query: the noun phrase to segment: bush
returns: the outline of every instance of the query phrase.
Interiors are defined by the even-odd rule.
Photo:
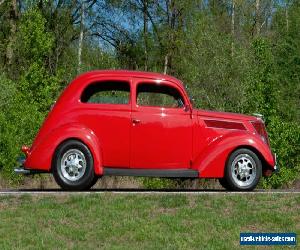
[[[54,43],[53,34],[46,31],[45,27],[46,23],[45,19],[39,11],[35,9],[31,9],[22,16],[17,35],[17,39],[15,51],[18,69],[15,70],[16,74],[12,78],[18,79],[13,82],[4,76],[0,76],[0,87],[3,91],[0,103],[1,108],[0,115],[0,162],[1,174],[7,179],[13,182],[22,179],[13,173],[13,169],[16,165],[16,159],[21,153],[20,148],[22,144],[31,144],[41,124],[58,93],[60,83],[59,78],[56,74],[50,73],[46,63]]]
[[[300,126],[297,122],[282,121],[277,117],[272,117],[267,127],[269,133],[270,141],[272,149],[277,155],[278,165],[280,168],[280,172],[274,175],[269,178],[264,179],[263,183],[263,187],[267,187],[278,188],[285,184],[290,185],[295,179],[299,178],[300,170]]]
[[[31,144],[34,137],[45,115],[38,111],[36,106],[28,104],[24,101],[20,95],[16,94],[17,95],[12,96],[10,102],[6,104],[2,112],[0,112],[0,161],[1,175],[10,181],[14,182],[21,179],[13,173],[13,168],[16,167],[16,158],[21,155],[20,148],[22,144]]]

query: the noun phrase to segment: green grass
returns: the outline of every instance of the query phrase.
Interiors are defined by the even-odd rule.
[[[134,194],[130,195],[108,193],[91,195],[86,194],[78,195],[63,194],[55,196],[0,196],[0,249],[94,249],[98,248],[105,249],[241,249],[239,242],[239,232],[296,232],[298,236],[300,232],[300,194],[217,194],[192,195]],[[242,249],[253,249],[253,247],[243,247]]]

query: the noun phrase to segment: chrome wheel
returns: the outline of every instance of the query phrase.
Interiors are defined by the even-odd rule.
[[[255,181],[257,173],[257,168],[255,160],[248,154],[239,154],[239,155],[235,157],[231,165],[231,174],[233,179],[236,184],[237,185],[241,187],[245,187],[250,185]]]
[[[61,160],[61,172],[64,178],[65,178],[70,181],[77,181],[82,178],[82,177],[85,173],[87,164],[85,156],[80,150],[76,149],[71,149],[67,151],[66,151],[62,157]]]

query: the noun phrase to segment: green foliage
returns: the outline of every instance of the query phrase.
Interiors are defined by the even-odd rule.
[[[43,63],[45,58],[49,55],[53,46],[54,38],[53,34],[47,32],[45,27],[46,23],[46,19],[42,15],[39,10],[35,9],[31,9],[25,13],[22,17],[20,21],[19,27],[19,31],[17,37],[18,42],[17,47],[19,54],[23,60],[25,59],[27,64],[28,62],[32,63],[34,62]]]
[[[58,76],[52,75],[48,73],[46,69],[42,66],[35,62],[30,66],[26,72],[21,78],[19,82],[19,88],[24,101],[30,104],[37,106],[40,111],[44,112],[48,110],[53,103],[56,97],[59,87],[59,80]]]
[[[44,117],[37,109],[37,108],[26,101],[16,90],[16,88],[12,82],[3,76],[0,76],[0,85],[1,89],[5,88],[8,84],[14,88],[4,103],[1,104],[0,119],[0,166],[1,172],[8,180],[12,181],[20,179],[13,173],[13,168],[16,167],[16,160],[20,153],[20,149],[21,145],[31,143]]]
[[[92,70],[107,69],[111,69],[118,68],[119,63],[116,59],[113,54],[107,53],[103,51],[103,49],[96,47],[93,46],[93,44],[84,44],[83,51],[83,72]]]
[[[253,58],[253,68],[251,74],[251,78],[248,85],[247,94],[248,92],[247,100],[249,100],[247,110],[252,113],[256,112],[264,114],[268,122],[269,117],[273,116],[277,114],[278,106],[277,107],[278,99],[278,80],[277,73],[275,69],[274,55],[272,54],[271,47],[269,43],[266,39],[261,38],[257,38],[252,42]]]
[[[4,110],[7,106],[11,104],[12,100],[12,98],[11,98],[16,92],[16,87],[15,83],[5,76],[4,74],[0,74],[0,86],[1,92],[0,105],[1,109],[0,110]]]
[[[246,94],[247,76],[251,70],[251,55],[246,49],[242,48],[235,44],[234,56],[232,56],[232,40],[229,35],[225,35],[219,32],[218,29],[211,16],[207,16],[202,13],[197,13],[188,25],[189,29],[180,45],[180,52],[176,58],[176,73],[179,78],[183,79],[185,83],[189,88],[191,94],[195,99],[195,103],[196,107],[217,110],[243,112],[247,102]]]
[[[274,29],[276,33],[276,46],[274,49],[274,54],[276,58],[277,71],[280,73],[279,76],[280,91],[281,97],[278,101],[279,103],[279,109],[280,115],[286,119],[295,121],[296,120],[300,121],[300,99],[299,97],[300,89],[300,36],[299,32],[300,26],[300,1],[291,1],[287,10],[283,7],[279,8],[275,16]],[[288,13],[288,24],[286,19]]]
[[[59,87],[59,78],[55,75],[49,73],[44,60],[50,52],[53,45],[53,40],[51,34],[45,31],[45,25],[46,21],[42,16],[39,11],[35,9],[31,9],[22,16],[17,35],[17,42],[16,51],[20,69],[18,82],[14,83],[4,76],[0,77],[3,100],[1,101],[0,122],[1,131],[0,136],[0,163],[3,175],[12,181],[20,179],[13,172],[13,168],[16,167],[16,159],[20,154],[20,147],[24,144],[31,144],[50,106],[56,98]]]
[[[285,184],[289,185],[296,179],[300,177],[300,127],[299,123],[287,121],[283,121],[277,117],[272,117],[267,127],[269,134],[271,146],[273,150],[277,155],[278,159],[278,166],[280,167],[280,171],[278,174],[271,176],[271,178],[264,179],[263,186],[268,187],[278,188]]]

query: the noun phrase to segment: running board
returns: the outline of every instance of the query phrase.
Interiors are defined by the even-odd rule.
[[[199,172],[195,170],[187,169],[140,169],[108,168],[104,168],[104,170],[103,175],[108,176],[127,176],[148,177],[158,177],[177,178],[196,178],[199,176]]]

